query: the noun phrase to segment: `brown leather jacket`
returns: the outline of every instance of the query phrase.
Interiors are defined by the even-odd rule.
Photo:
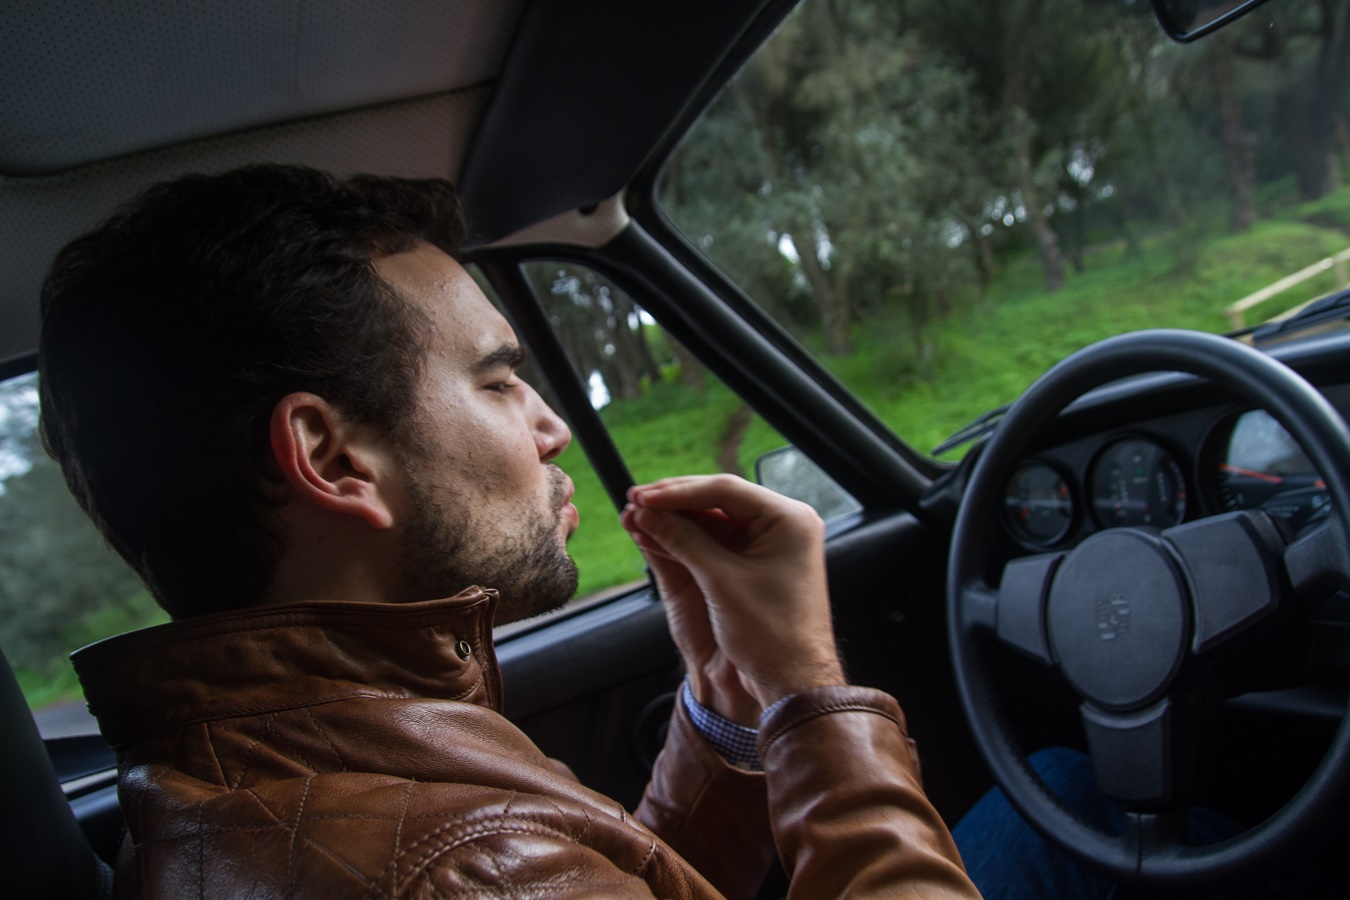
[[[451,599],[406,605],[332,603],[247,610],[161,626],[94,644],[73,657],[92,710],[119,755],[120,797],[129,829],[116,877],[121,897],[449,897],[700,897],[753,895],[776,843],[796,896],[818,898],[856,894],[975,896],[947,831],[921,791],[899,709],[888,695],[854,687],[799,694],[775,710],[760,734],[766,777],[722,763],[679,709],[637,816],[580,785],[499,713],[502,691],[490,634],[495,592],[472,588]]]

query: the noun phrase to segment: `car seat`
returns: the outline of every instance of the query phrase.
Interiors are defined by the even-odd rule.
[[[0,859],[5,896],[70,900],[99,900],[112,897],[112,869],[94,853],[67,801],[25,699],[1,650],[0,655],[0,757]]]

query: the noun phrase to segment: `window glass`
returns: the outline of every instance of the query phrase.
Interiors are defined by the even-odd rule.
[[[1137,328],[1180,327],[1220,332],[1279,316],[1345,284],[1350,260],[1350,93],[1346,92],[1328,6],[1304,0],[1268,5],[1195,45],[1176,45],[1162,35],[1146,2],[947,0],[809,0],[795,11],[688,134],[663,171],[659,202],[673,224],[911,444],[928,451],[970,419],[1015,397],[1053,362],[1098,339]],[[1261,289],[1325,260],[1308,278],[1259,300]]]
[[[167,620],[167,615],[152,601],[136,575],[106,544],[68,491],[58,467],[43,451],[38,432],[37,375],[31,372],[0,384],[0,642],[45,737],[98,730],[84,709],[81,691],[67,656],[72,650],[103,637]]]
[[[595,270],[570,262],[533,260],[521,269],[540,301],[621,455],[639,484],[675,475],[728,472],[755,480],[757,459],[787,442],[648,315],[635,300]],[[595,523],[615,521],[615,509],[597,480],[593,482],[580,449],[566,453],[557,461],[577,482],[576,502],[583,522],[570,545],[582,576],[582,593],[645,578],[643,561],[625,532]]]

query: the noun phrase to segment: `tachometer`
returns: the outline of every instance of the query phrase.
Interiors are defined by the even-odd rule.
[[[1252,410],[1237,417],[1219,455],[1216,477],[1216,492],[1222,505],[1229,510],[1260,509],[1277,518],[1284,519],[1296,531],[1307,523],[1324,515],[1329,509],[1330,498],[1324,482],[1293,438],[1273,417],[1261,410]]]
[[[1074,514],[1074,500],[1067,482],[1055,468],[1043,462],[1030,462],[1022,465],[1012,474],[1005,491],[1005,514],[1010,528],[1019,539],[1032,545],[1041,546],[1052,544],[1061,539],[1071,527]]]
[[[1185,483],[1180,467],[1170,453],[1151,440],[1134,436],[1113,442],[1098,457],[1093,467],[1091,479],[1092,507],[1099,524],[1104,527],[1139,526],[1169,527],[1181,521],[1185,513],[1187,496]]]

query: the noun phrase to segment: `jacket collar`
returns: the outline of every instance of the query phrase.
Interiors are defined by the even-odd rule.
[[[90,708],[109,743],[118,747],[189,725],[243,715],[256,715],[355,697],[429,698],[468,701],[500,711],[503,693],[490,631],[498,593],[474,586],[451,598],[408,604],[352,603],[334,602],[262,607],[188,619],[111,638],[78,650],[72,657]]]

